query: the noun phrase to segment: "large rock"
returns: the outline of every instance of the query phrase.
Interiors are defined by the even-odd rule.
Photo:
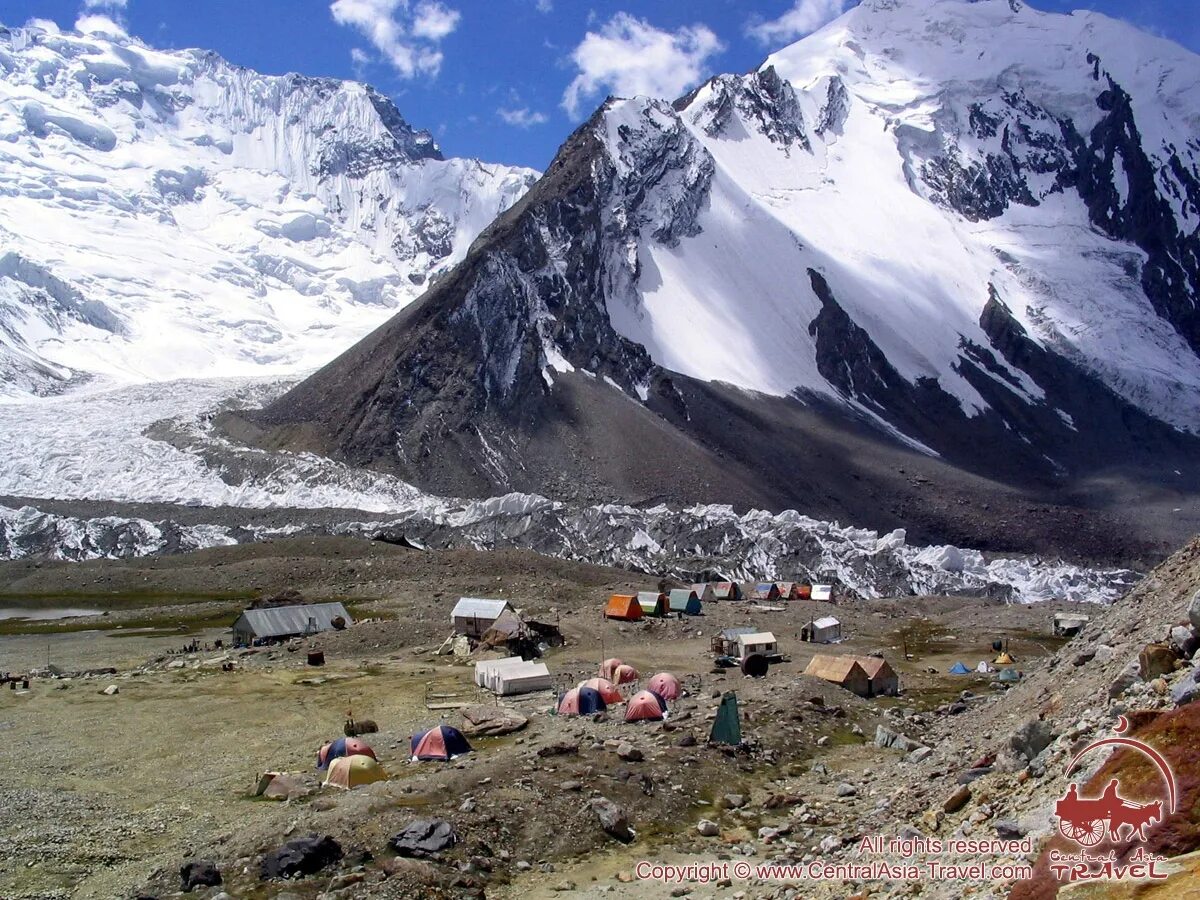
[[[458,837],[452,824],[442,819],[418,819],[411,822],[389,840],[389,844],[400,856],[421,858],[428,857],[447,849],[457,843]]]
[[[1171,693],[1172,699],[1177,706],[1182,706],[1194,702],[1200,698],[1200,666],[1197,666],[1174,685]]]
[[[306,774],[282,773],[266,773],[261,777],[258,788],[257,795],[270,800],[286,801],[309,796],[317,790],[317,783]]]
[[[1148,681],[1172,673],[1178,658],[1174,650],[1166,644],[1151,643],[1146,645],[1140,652],[1138,658],[1140,675],[1143,680]]]
[[[1170,630],[1169,643],[1179,656],[1186,659],[1190,659],[1196,651],[1198,644],[1196,633],[1190,625],[1177,625]]]
[[[1031,761],[1054,740],[1054,733],[1049,723],[1038,719],[1034,719],[1026,722],[1010,736],[1010,745],[1014,752],[1026,760]]]
[[[467,736],[495,736],[515,732],[525,728],[528,723],[528,718],[517,711],[499,705],[482,705],[465,708],[462,712],[464,723],[461,729]]]
[[[222,885],[222,877],[215,863],[210,860],[193,860],[184,864],[180,870],[181,890],[188,892],[200,887],[210,887]]]
[[[1134,658],[1126,665],[1110,685],[1108,695],[1111,700],[1119,697],[1140,680],[1138,659]]]
[[[1187,613],[1189,621],[1193,628],[1200,632],[1200,590],[1197,590],[1192,597],[1188,607]]]
[[[697,831],[701,836],[712,837],[719,835],[720,831],[719,826],[711,820],[703,818],[697,823]]]
[[[632,841],[634,836],[629,824],[627,816],[624,810],[612,801],[602,796],[591,800],[590,805],[592,810],[604,831],[616,839],[626,843]]]
[[[877,725],[874,742],[877,747],[885,749],[889,748],[896,749],[909,753],[922,747],[922,745],[902,734],[883,727],[882,725]]]
[[[292,840],[265,855],[262,862],[261,875],[263,879],[278,878],[289,878],[311,875],[340,860],[343,854],[340,845],[332,836],[313,834]]]
[[[950,814],[954,813],[963,808],[971,798],[971,792],[968,786],[962,785],[955,790],[947,799],[943,804],[943,809],[945,813]]]

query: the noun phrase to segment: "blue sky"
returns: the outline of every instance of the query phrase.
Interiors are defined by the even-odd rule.
[[[392,96],[410,123],[432,130],[446,153],[544,168],[561,142],[606,94],[652,93],[674,97],[712,73],[751,70],[770,52],[816,27],[857,0],[623,0],[589,3],[582,0],[3,0],[0,21],[9,26],[44,17],[70,29],[81,14],[109,15],[152,46],[211,48],[233,62],[269,73],[291,72],[365,80]],[[1035,0],[1034,7],[1055,11],[1088,8],[1125,19],[1200,53],[1199,0]]]

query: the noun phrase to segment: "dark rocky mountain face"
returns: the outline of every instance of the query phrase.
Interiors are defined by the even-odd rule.
[[[820,222],[784,219],[794,194],[840,190],[830,173],[861,142],[866,93],[842,75],[821,76],[801,90],[783,76],[780,62],[745,76],[719,76],[675,103],[611,100],[570,137],[541,181],[477,239],[466,259],[399,316],[267,409],[226,426],[259,442],[308,449],[391,471],[429,490],[473,497],[517,490],[590,501],[717,502],[785,508],[880,528],[905,525],[918,540],[953,540],[985,547],[1111,555],[1114,529],[1137,541],[1151,518],[1200,489],[1196,429],[1183,381],[1161,392],[1136,370],[1113,373],[1112,351],[1063,328],[1064,281],[1039,272],[1024,247],[988,236],[994,277],[962,278],[954,309],[970,309],[943,364],[918,336],[898,351],[894,332],[908,327],[900,297],[865,301],[875,269],[833,255],[821,242]],[[1101,293],[1120,316],[1144,301],[1146,334],[1160,335],[1155,316],[1182,338],[1187,372],[1197,367],[1198,233],[1200,144],[1147,146],[1128,88],[1085,48],[1073,60],[1096,108],[1068,115],[1047,91],[1006,87],[942,105],[930,129],[884,117],[897,156],[876,164],[901,167],[908,191],[941,212],[967,243],[985,228],[1048,227],[1063,235],[1061,254],[1100,259],[1114,283],[1067,285]],[[704,321],[673,310],[717,277],[779,265],[772,290],[807,311],[794,338],[795,360],[773,359],[774,367],[800,372],[790,390],[759,389],[722,374],[759,350],[708,329],[702,365],[662,363]],[[783,220],[789,222],[791,247],[770,257],[723,256],[751,230],[770,246]],[[811,188],[770,182],[772,164],[784,173],[819,169]],[[749,290],[720,300],[754,318],[758,298]],[[719,275],[688,280],[708,254],[724,260]],[[878,217],[876,210],[834,205],[844,217]],[[906,247],[906,221],[892,222],[898,248]],[[927,247],[931,260],[959,251],[949,245]],[[1080,225],[1092,230],[1082,251],[1072,243]],[[1129,503],[1149,491],[1154,499],[1137,511]],[[861,16],[894,9],[876,0]],[[1079,203],[1087,220],[1063,221]],[[962,98],[962,85],[947,85],[944,95]],[[944,314],[930,310],[931,331]]]

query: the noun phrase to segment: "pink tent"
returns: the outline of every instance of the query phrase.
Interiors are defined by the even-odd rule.
[[[631,722],[653,720],[663,720],[666,709],[666,703],[662,698],[650,691],[645,690],[635,694],[629,701],[626,709],[625,722]]]
[[[583,688],[590,688],[598,692],[607,704],[624,703],[624,698],[618,689],[614,686],[612,682],[604,678],[592,678],[592,679],[579,683],[578,687]]]
[[[622,684],[634,682],[639,678],[639,674],[635,668],[626,664],[621,664],[616,667],[612,674],[610,680],[618,684]]]
[[[599,669],[599,677],[612,681],[615,670],[623,664],[621,660],[616,658],[611,658],[602,662]]]
[[[672,701],[678,699],[682,692],[681,686],[677,678],[671,673],[663,672],[652,676],[647,684],[647,689],[668,701]]]

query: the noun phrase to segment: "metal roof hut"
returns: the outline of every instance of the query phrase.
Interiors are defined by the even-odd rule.
[[[736,582],[728,581],[730,582],[717,582],[712,584],[715,600],[721,600],[733,601],[743,599],[741,588]]]
[[[711,651],[719,655],[735,656],[739,653],[738,640],[740,635],[755,633],[756,629],[751,626],[739,626],[724,629],[711,639]]]
[[[701,602],[694,589],[674,589],[669,592],[668,606],[671,613],[679,613],[689,615],[698,615],[703,611]]]
[[[352,619],[341,602],[272,607],[244,610],[232,626],[234,645],[250,645],[257,639],[280,640],[334,630],[339,630],[353,624]]]
[[[605,618],[623,620],[637,620],[642,618],[643,614],[642,609],[635,595],[613,594],[607,603],[604,614]]]
[[[503,614],[508,613],[515,617],[515,613],[507,601],[479,598],[461,597],[454,608],[451,617],[455,632],[478,639],[488,632]]]
[[[811,661],[803,673],[841,686],[860,696],[867,697],[871,692],[870,678],[856,658],[848,656],[832,656],[817,654]]]
[[[641,608],[644,616],[661,617],[665,615],[670,600],[665,593],[650,591],[642,591],[637,593],[637,601]]]
[[[690,585],[690,590],[696,594],[701,603],[712,602],[717,599],[712,583],[697,583]]]
[[[866,672],[870,681],[870,691],[872,696],[896,695],[899,691],[899,679],[897,674],[884,658],[868,656],[864,657],[853,657]]]
[[[749,599],[767,602],[777,602],[780,598],[780,593],[777,585],[773,582],[763,582],[755,584],[749,594]]]
[[[769,632],[752,632],[739,635],[737,639],[738,649],[738,656],[743,659],[753,654],[760,654],[768,656],[778,655],[778,643],[773,633]]]
[[[801,639],[806,642],[827,643],[832,643],[842,639],[842,626],[839,620],[832,616],[828,616],[812,620],[801,631]]]

